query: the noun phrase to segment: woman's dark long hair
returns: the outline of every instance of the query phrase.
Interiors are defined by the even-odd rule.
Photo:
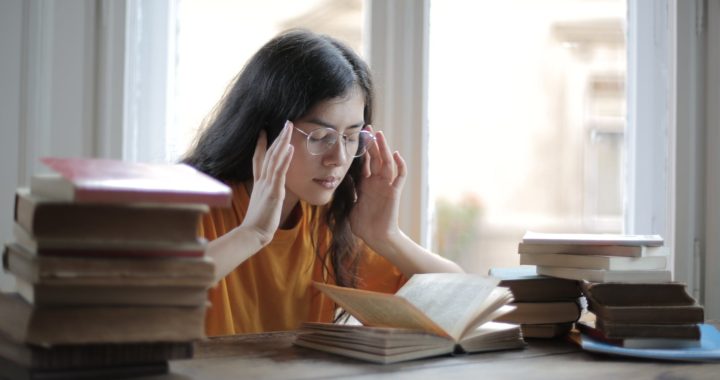
[[[282,129],[286,120],[295,120],[302,117],[318,102],[347,95],[355,85],[363,91],[365,101],[364,116],[365,123],[372,123],[373,88],[368,67],[351,49],[333,38],[304,30],[291,30],[276,37],[264,45],[250,60],[231,84],[204,127],[193,150],[184,158],[184,162],[213,177],[226,182],[241,182],[253,179],[252,158],[260,131],[265,130],[268,137],[268,146],[273,142]],[[364,158],[355,158],[347,174],[336,190],[324,216],[333,237],[328,252],[336,284],[343,286],[355,286],[357,262],[356,248],[357,242],[350,229],[348,218],[354,204],[357,188],[362,180],[361,170]],[[319,258],[325,257],[318,252]]]

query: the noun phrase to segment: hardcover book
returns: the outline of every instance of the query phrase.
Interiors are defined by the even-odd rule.
[[[538,274],[568,279],[581,280],[592,282],[614,282],[637,283],[661,283],[671,281],[671,272],[667,270],[613,270],[595,269],[575,268],[544,266],[537,266]]]
[[[634,246],[643,246],[658,247],[664,244],[663,238],[659,235],[638,235],[616,234],[601,234],[579,233],[546,233],[527,231],[522,238],[522,243],[529,244],[557,244],[580,245],[605,245]]]
[[[615,270],[666,270],[667,260],[666,256],[621,257],[617,256],[581,255],[554,253],[538,253],[534,254],[520,254],[520,264],[529,265],[594,269]]]
[[[485,324],[513,309],[506,304],[513,299],[508,288],[498,287],[498,279],[478,275],[437,273],[415,275],[394,295],[317,283],[314,285],[364,325],[362,326],[336,325],[307,325],[309,333],[300,335],[295,344],[351,357],[382,363],[388,363],[450,353],[460,350],[473,352],[523,347],[519,325]],[[340,335],[340,341],[333,338]]]
[[[172,342],[185,342],[205,338],[204,329],[205,306],[196,307],[142,306],[79,306],[33,307],[18,295],[11,293],[0,293],[0,334],[5,334],[13,342],[44,346],[80,344],[109,343]]]
[[[31,178],[31,190],[33,194],[49,198],[77,202],[106,203],[199,203],[211,206],[226,207],[230,205],[231,191],[228,186],[184,164],[147,164],[105,159],[77,158],[59,158],[47,157],[41,161],[54,171],[54,175],[36,175]]]
[[[489,275],[500,280],[499,286],[507,287],[512,291],[514,302],[543,302],[576,300],[582,295],[578,281],[539,275],[537,274],[535,266],[524,265],[502,268],[490,268]]]
[[[152,204],[144,203],[120,204],[76,203],[54,200],[31,195],[28,189],[18,189],[15,202],[15,221],[26,231],[37,239],[89,240],[121,241],[125,242],[162,241],[177,243],[192,243],[198,241],[198,227],[201,215],[210,209],[204,204]]]

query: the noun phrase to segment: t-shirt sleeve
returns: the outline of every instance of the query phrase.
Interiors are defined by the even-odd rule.
[[[361,248],[361,255],[358,267],[358,277],[357,288],[361,289],[381,292],[386,293],[395,293],[408,279],[402,274],[400,270],[389,261],[362,243]]]

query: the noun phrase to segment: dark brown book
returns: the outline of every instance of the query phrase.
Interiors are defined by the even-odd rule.
[[[47,346],[67,344],[166,342],[185,342],[204,338],[204,327],[205,307],[131,306],[91,306],[33,307],[18,295],[13,293],[0,293],[0,334],[4,334],[14,342],[28,344]]]
[[[588,298],[588,310],[594,313],[598,318],[607,322],[635,324],[692,324],[704,322],[704,312],[703,307],[698,305],[676,306],[608,306],[596,303]]]
[[[536,274],[535,266],[515,266],[517,267],[499,268],[491,268],[488,274],[501,280],[499,286],[507,287],[512,291],[515,302],[545,302],[554,301],[575,300],[583,294],[581,294],[578,281],[544,276]]]
[[[593,339],[612,345],[629,348],[687,348],[700,347],[700,338],[676,338],[654,337],[633,337],[617,338],[609,336],[595,325],[592,321],[581,321],[576,323],[577,329],[583,334]]]
[[[693,305],[697,302],[687,293],[685,284],[676,282],[658,283],[596,283],[584,282],[581,287],[583,292],[588,298],[592,298],[596,303],[608,306],[682,306]]]
[[[598,318],[595,322],[595,327],[599,329],[609,338],[663,338],[686,339],[700,339],[700,329],[698,324],[628,324],[608,322]]]
[[[198,226],[201,215],[209,211],[209,206],[198,204],[151,204],[147,203],[117,204],[76,203],[49,199],[31,195],[29,189],[22,188],[17,191],[15,201],[15,221],[38,240],[47,239],[125,241],[165,241],[178,243],[198,241]]]
[[[574,322],[580,317],[581,307],[577,301],[563,301],[559,302],[516,302],[509,304],[516,307],[514,310],[495,319],[495,321],[499,322],[519,324],[545,324],[569,322]]]
[[[209,257],[187,258],[114,258],[68,257],[39,256],[18,244],[8,244],[2,257],[4,268],[29,284],[37,284],[65,286],[95,285],[102,286],[167,286],[206,287],[211,286],[214,278],[214,263]]]
[[[194,346],[192,342],[161,342],[126,344],[94,344],[72,345],[58,345],[47,347],[17,343],[0,334],[0,356],[21,367],[42,370],[56,370],[78,368],[91,368],[119,366],[134,364],[163,362],[169,360],[192,359]]]
[[[567,335],[572,328],[573,323],[553,323],[549,324],[522,324],[521,327],[523,338],[553,338]]]
[[[143,376],[147,376],[162,375],[168,373],[168,362],[164,362],[129,364],[119,366],[103,367],[91,367],[60,369],[39,369],[23,367],[0,356],[0,379],[5,380],[85,380],[93,379],[96,380],[101,379],[105,380],[114,379],[125,379]]]

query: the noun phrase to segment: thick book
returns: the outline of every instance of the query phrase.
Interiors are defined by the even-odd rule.
[[[697,302],[687,293],[685,284],[677,282],[655,283],[595,283],[585,282],[581,284],[581,289],[586,297],[591,299],[597,304],[601,304],[609,306],[676,306],[693,305]]]
[[[681,361],[720,362],[720,332],[713,326],[709,324],[702,324],[700,327],[701,334],[700,345],[696,347],[674,348],[634,348],[624,347],[594,339],[587,335],[583,335],[579,334],[573,335],[573,340],[577,343],[585,350],[604,354],[658,360]]]
[[[561,278],[579,280],[583,280],[591,282],[615,282],[638,283],[661,283],[671,281],[671,272],[667,270],[613,270],[595,269],[575,268],[544,266],[537,266],[537,270],[538,274]]]
[[[208,287],[214,282],[214,262],[208,257],[186,258],[106,258],[39,256],[17,244],[8,244],[3,254],[3,264],[5,269],[29,283],[34,284],[69,286],[129,286],[133,287],[146,286]]]
[[[506,314],[495,319],[496,321],[501,322],[519,324],[546,324],[570,322],[574,322],[580,317],[581,311],[581,307],[578,301],[534,302],[516,302],[509,304],[516,307],[514,310]]]
[[[612,336],[605,331],[597,327],[591,322],[583,321],[576,323],[577,329],[583,334],[601,342],[628,348],[687,348],[700,346],[700,330],[698,325],[696,335],[692,337],[668,337],[650,336],[628,337],[618,337]]]
[[[200,204],[151,204],[147,203],[121,204],[76,203],[54,200],[31,195],[28,189],[18,189],[15,200],[15,221],[37,239],[46,239],[128,241],[163,241],[179,243],[192,243],[198,240],[198,226],[202,214],[209,211],[208,206]]]
[[[588,310],[594,313],[598,319],[606,322],[634,324],[695,324],[704,322],[704,310],[702,306],[698,305],[676,306],[608,306],[596,303],[588,298]]]
[[[101,379],[105,380],[116,379],[125,379],[138,377],[162,375],[168,372],[168,362],[144,363],[105,367],[90,367],[59,369],[41,369],[29,368],[21,366],[0,356],[0,375],[2,380],[80,380]]]
[[[117,160],[84,158],[59,158],[49,157],[41,160],[55,172],[48,175],[36,175],[32,177],[30,187],[33,194],[50,198],[76,202],[107,203],[196,203],[228,208],[231,200],[231,189],[219,181],[185,164],[159,164],[137,163]]]
[[[597,319],[592,326],[600,330],[609,338],[660,338],[683,339],[699,339],[700,335],[699,324],[638,324],[618,323]],[[585,321],[587,323],[593,323],[590,321]]]
[[[534,254],[562,254],[585,255],[595,255],[619,257],[634,257],[657,256],[667,255],[667,248],[663,246],[614,245],[600,244],[548,243],[526,243],[522,242],[518,244],[518,253],[527,255]]]
[[[562,267],[613,270],[665,270],[667,265],[667,260],[666,256],[623,257],[615,256],[583,255],[550,253],[539,253],[535,254],[520,254],[520,264],[525,265],[530,265]]]
[[[664,239],[659,235],[640,235],[618,234],[603,234],[581,233],[546,233],[527,231],[522,238],[522,243],[541,244],[558,244],[581,245],[609,245],[632,246],[643,246],[658,247],[664,245]]]
[[[193,342],[162,342],[119,344],[115,343],[103,344],[57,345],[46,347],[13,342],[2,334],[0,334],[0,356],[21,367],[42,370],[57,370],[77,368],[87,368],[114,367],[133,364],[152,363],[192,358],[194,347]]]
[[[302,337],[316,337],[312,344],[307,344],[307,338],[297,339],[296,344],[348,356],[379,362],[392,362],[450,353],[461,346],[464,340],[471,340],[481,347],[480,351],[522,347],[524,343],[521,338],[519,326],[501,328],[502,336],[511,335],[512,345],[504,342],[496,347],[480,344],[482,335],[488,334],[487,339],[492,340],[494,328],[480,328],[486,323],[513,309],[506,304],[512,301],[512,295],[507,288],[497,286],[499,280],[481,275],[436,273],[415,275],[394,294],[388,294],[316,283],[316,287],[365,326],[357,328],[359,337],[373,329],[379,334],[395,334],[401,329],[402,340],[408,340],[408,334],[431,335],[445,340],[443,347],[429,352],[420,345],[414,350],[409,348],[398,358],[389,353],[376,352],[376,357],[366,358],[367,348],[362,344],[351,344],[353,333],[351,328],[343,334],[347,342],[339,349],[335,344],[320,344],[317,335],[303,334]]]
[[[537,274],[535,266],[522,265],[518,266],[501,268],[490,268],[489,275],[500,280],[499,286],[506,287],[511,290],[515,302],[542,302],[572,300],[576,300],[582,295],[580,289],[578,281],[545,276]]]
[[[84,306],[34,307],[14,293],[0,293],[0,334],[4,334],[14,342],[44,346],[72,344],[116,343],[167,342],[185,342],[205,338],[204,329],[205,306],[198,307],[138,306]]]
[[[27,250],[38,256],[55,256],[70,257],[74,256],[89,257],[136,257],[140,258],[153,257],[200,257],[204,255],[207,243],[206,239],[198,238],[193,242],[151,241],[130,241],[80,238],[70,239],[64,237],[39,239],[33,236],[16,222],[13,227],[13,234],[16,242]]]
[[[573,323],[552,323],[550,324],[522,324],[521,327],[523,338],[554,338],[567,335],[571,330],[573,326]]]

